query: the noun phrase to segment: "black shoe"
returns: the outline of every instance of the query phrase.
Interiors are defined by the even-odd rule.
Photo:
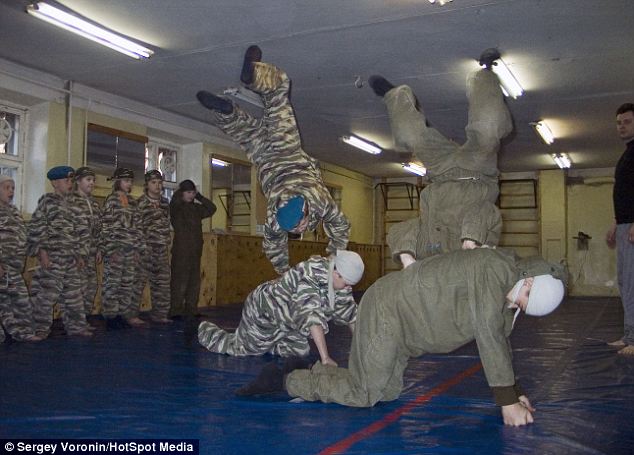
[[[392,84],[383,77],[379,75],[372,75],[368,80],[369,85],[373,90],[376,95],[382,97],[389,91],[394,88],[394,85]]]
[[[126,329],[131,327],[131,325],[120,315],[119,315],[114,318],[115,322],[118,326],[119,329]]]
[[[228,100],[217,96],[209,92],[205,91],[199,91],[196,95],[197,98],[202,105],[208,109],[218,111],[224,114],[231,114],[233,111],[233,104]]]
[[[480,56],[479,60],[479,64],[489,70],[495,65],[494,61],[500,59],[501,55],[498,49],[494,48],[489,48],[484,50]]]
[[[278,368],[274,361],[265,365],[258,375],[255,380],[245,386],[240,388],[235,391],[235,396],[251,396],[284,391],[283,390],[283,380],[284,374],[282,370]]]
[[[115,330],[119,330],[121,327],[117,318],[105,318],[106,322],[106,328],[108,331]]]
[[[310,369],[312,365],[311,361],[304,357],[291,357],[287,358],[286,357],[282,370],[284,376],[295,370],[300,369]]]
[[[261,61],[262,56],[262,52],[260,48],[256,45],[251,45],[246,51],[244,57],[243,65],[240,77],[240,80],[246,85],[252,84],[253,80],[254,67],[253,63]]]

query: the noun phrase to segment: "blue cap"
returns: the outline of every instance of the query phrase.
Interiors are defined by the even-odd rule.
[[[276,217],[281,228],[286,231],[290,231],[297,226],[304,216],[303,210],[304,202],[304,198],[300,196],[295,196],[287,201],[287,204],[277,210]]]
[[[74,169],[69,166],[57,166],[50,169],[47,173],[47,178],[52,181],[56,180],[63,179],[70,177],[74,177]]]

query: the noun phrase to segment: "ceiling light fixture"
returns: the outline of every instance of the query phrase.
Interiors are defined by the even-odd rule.
[[[403,163],[402,165],[403,169],[420,176],[425,176],[427,171],[427,169],[423,166],[419,164],[412,162],[408,162],[410,163]]]
[[[492,71],[497,75],[500,80],[500,86],[505,96],[514,98],[515,99],[523,94],[524,90],[503,60],[501,58],[494,61],[494,63],[491,67]]]
[[[454,1],[452,0],[427,0],[432,4],[438,3],[441,6],[443,6],[447,3]]]
[[[214,166],[222,167],[226,167],[229,166],[230,163],[227,162],[216,158],[212,158],[211,163]]]
[[[382,150],[379,146],[371,142],[354,135],[348,136],[342,136],[341,139],[344,142],[348,144],[358,148],[371,154],[380,154]]]
[[[543,121],[531,122],[530,125],[534,127],[536,131],[545,143],[549,145],[553,143],[555,139],[554,135],[548,125]]]
[[[55,7],[43,2],[36,2],[26,7],[27,12],[35,17],[91,40],[136,59],[149,58],[153,55],[153,51],[118,35],[86,21]]]
[[[254,92],[247,89],[240,88],[236,87],[227,87],[223,92],[223,94],[248,103],[260,108],[265,108],[259,95]]]
[[[570,158],[564,153],[556,153],[558,154],[553,154],[552,157],[556,164],[562,169],[566,169],[570,168],[572,163],[571,162]]]

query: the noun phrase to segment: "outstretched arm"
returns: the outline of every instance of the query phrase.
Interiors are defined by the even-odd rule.
[[[321,325],[314,325],[310,327],[310,332],[314,342],[319,352],[322,364],[325,365],[338,366],[337,364],[329,355],[326,343],[323,329]]]

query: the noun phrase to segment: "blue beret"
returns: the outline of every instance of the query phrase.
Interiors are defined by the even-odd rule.
[[[74,176],[74,169],[69,166],[57,166],[50,169],[47,173],[47,178],[52,181],[54,180],[63,179]]]
[[[281,228],[286,231],[290,231],[297,226],[304,216],[303,210],[304,202],[304,198],[300,196],[295,196],[287,201],[287,204],[277,210],[276,217]]]

